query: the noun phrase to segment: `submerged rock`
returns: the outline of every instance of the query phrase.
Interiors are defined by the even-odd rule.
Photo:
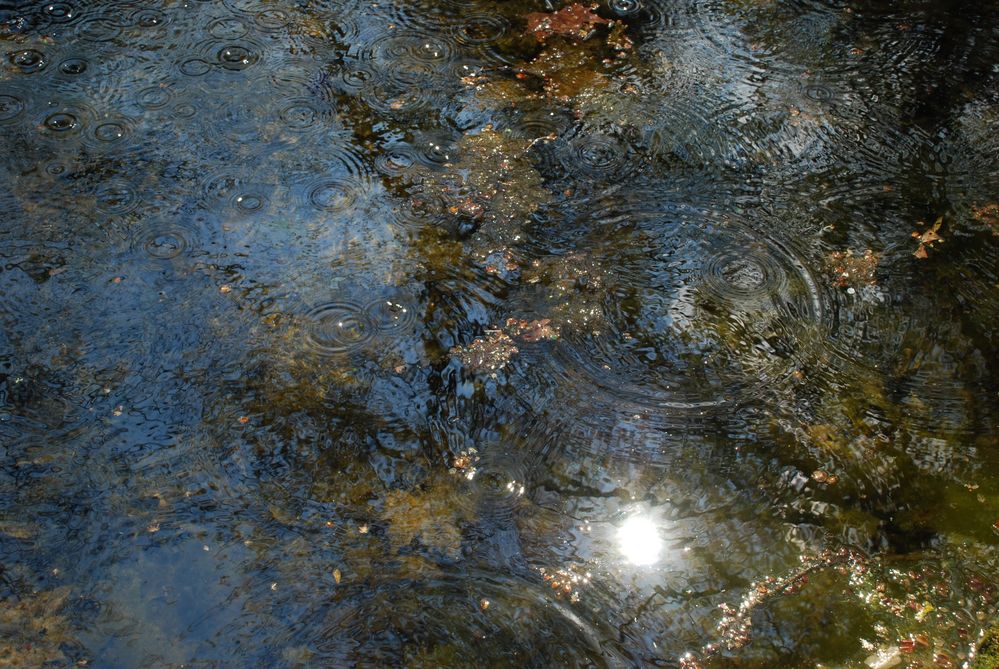
[[[890,669],[901,664],[902,660],[899,648],[896,646],[880,649],[866,659],[865,664],[872,669]]]

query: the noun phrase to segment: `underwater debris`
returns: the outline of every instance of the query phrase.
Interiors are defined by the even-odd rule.
[[[25,594],[16,601],[4,601],[0,611],[0,667],[39,667],[66,659],[61,646],[71,642],[68,621],[59,613],[71,592],[68,586],[54,590]]]
[[[410,174],[414,208],[434,215],[440,213],[442,204],[459,231],[468,234],[475,230],[493,246],[511,244],[521,226],[534,211],[551,199],[551,194],[543,186],[541,177],[527,156],[533,141],[516,137],[508,130],[499,131],[487,126],[477,132],[466,134],[458,141],[454,158],[439,168],[420,167]]]
[[[463,365],[473,373],[477,373],[485,371],[494,372],[502,368],[519,350],[512,339],[506,334],[500,331],[493,331],[486,336],[477,338],[467,345],[452,348],[450,352],[460,360]]]
[[[513,279],[520,268],[512,252],[507,248],[487,254],[482,261],[484,271],[489,274],[495,275],[505,280]]]
[[[465,479],[472,480],[477,472],[475,464],[479,459],[476,448],[470,448],[461,451],[452,461],[448,472],[453,475],[460,473]]]
[[[581,600],[580,588],[587,586],[590,582],[591,576],[590,572],[583,571],[581,567],[574,565],[570,565],[550,572],[544,567],[538,568],[542,578],[551,589],[556,598],[568,598],[571,603],[577,603]]]
[[[554,340],[559,338],[559,330],[557,325],[553,325],[551,319],[526,320],[508,317],[502,329],[490,330],[486,336],[477,338],[467,345],[452,348],[450,352],[460,360],[464,366],[474,373],[486,371],[494,372],[500,369],[515,355],[520,352],[514,339],[529,343],[545,340]]]
[[[581,47],[559,44],[548,47],[524,68],[526,72],[543,80],[545,93],[549,96],[563,101],[594,93],[608,86],[610,79],[607,75],[599,71],[600,61],[597,53]]]
[[[531,321],[509,318],[504,325],[504,330],[512,337],[516,337],[526,342],[534,342],[542,340],[553,340],[559,337],[558,327],[552,324],[551,319],[548,318]]]
[[[983,206],[971,206],[971,216],[976,221],[984,223],[989,226],[993,235],[999,236],[999,203],[991,203]]]
[[[881,257],[868,248],[862,254],[856,253],[851,249],[847,250],[834,252],[829,256],[828,263],[835,277],[834,282],[837,287],[846,289],[877,285],[875,273]]]
[[[462,534],[459,524],[471,520],[469,508],[465,505],[456,502],[453,484],[446,481],[432,481],[424,487],[411,490],[394,490],[385,494],[383,516],[388,523],[387,532],[389,540],[396,549],[409,546],[415,541],[430,549],[438,551],[448,557],[456,557],[461,548]]]
[[[528,14],[524,17],[527,23],[527,32],[533,34],[538,41],[543,43],[553,35],[563,35],[577,40],[584,41],[593,35],[598,24],[613,24],[613,22],[603,18],[593,12],[597,5],[587,7],[579,3],[574,3],[552,13],[543,13],[537,12]]]
[[[861,552],[847,548],[842,548],[835,550],[827,550],[814,557],[802,557],[802,567],[789,575],[778,577],[768,577],[752,585],[737,607],[726,604],[719,605],[722,615],[717,627],[720,643],[710,644],[703,649],[703,655],[707,657],[716,654],[721,648],[732,650],[740,648],[749,642],[753,625],[753,612],[774,599],[798,592],[808,584],[810,575],[819,571],[832,568],[844,570],[848,573],[867,571],[866,558]]]

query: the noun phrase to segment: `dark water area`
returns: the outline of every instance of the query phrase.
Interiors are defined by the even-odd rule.
[[[780,0],[619,0],[588,6],[473,0],[0,2],[0,667],[558,667],[807,668],[968,667],[999,603],[999,2]]]

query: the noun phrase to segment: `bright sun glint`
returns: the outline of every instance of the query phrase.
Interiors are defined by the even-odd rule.
[[[637,565],[647,565],[655,563],[658,559],[662,546],[662,542],[657,527],[649,518],[637,515],[628,518],[618,530],[617,536],[620,551],[630,563]]]

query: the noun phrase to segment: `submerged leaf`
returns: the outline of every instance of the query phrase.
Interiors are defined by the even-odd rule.
[[[585,40],[592,36],[596,25],[613,23],[599,16],[592,11],[596,6],[587,7],[579,3],[575,3],[553,13],[530,13],[525,16],[528,32],[534,35],[539,42],[544,42],[553,35],[564,35],[580,40]]]

